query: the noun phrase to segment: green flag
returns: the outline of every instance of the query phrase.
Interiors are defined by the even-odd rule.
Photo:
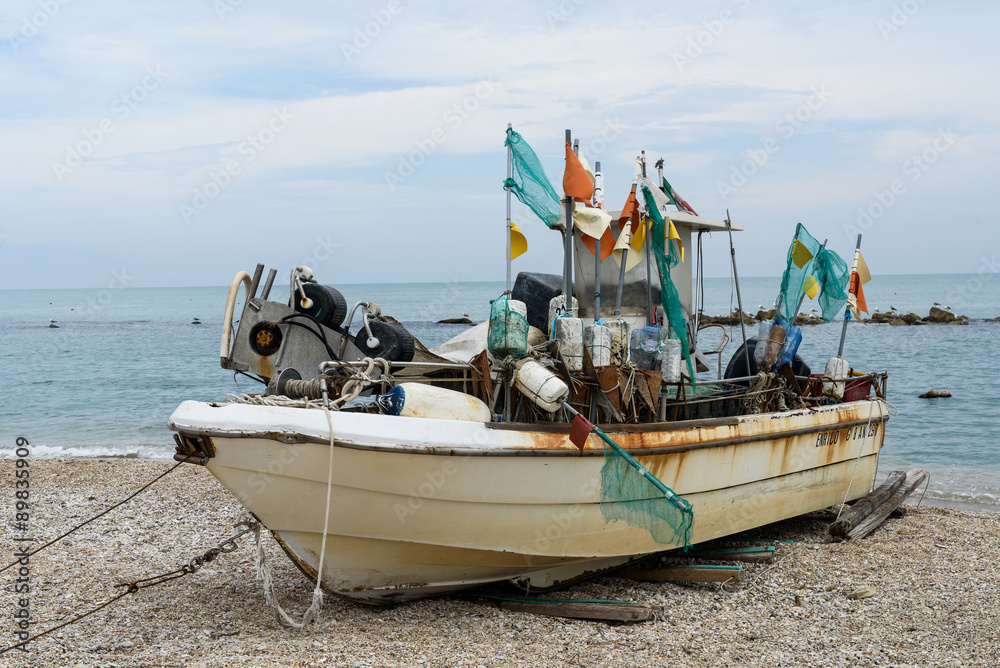
[[[782,301],[779,314],[788,322],[792,322],[803,291],[812,298],[819,292],[818,300],[824,321],[830,321],[843,309],[847,299],[848,266],[836,253],[827,249],[808,233],[805,227],[800,222],[788,251],[786,269],[782,278],[781,289]]]
[[[670,269],[679,263],[678,245],[666,243],[665,223],[658,209],[656,201],[649,187],[644,184],[642,190],[647,208],[647,216],[653,222],[649,233],[652,253],[656,260],[661,282],[661,302],[668,320],[671,335],[679,341],[682,353],[687,363],[692,385],[696,383],[694,368],[690,355],[687,333],[687,323],[680,303],[679,294],[670,275]]]
[[[512,159],[512,177],[504,181],[504,187],[510,189],[521,202],[527,206],[550,228],[557,224],[561,217],[560,199],[546,175],[537,156],[528,144],[517,132],[509,128],[505,145],[510,147]]]

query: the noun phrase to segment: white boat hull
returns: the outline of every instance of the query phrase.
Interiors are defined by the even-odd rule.
[[[537,589],[558,586],[643,556],[680,546],[655,542],[648,531],[618,521],[607,523],[601,513],[599,488],[604,460],[602,443],[592,435],[582,456],[569,441],[565,429],[344,413],[334,413],[333,481],[322,585],[333,594],[380,603],[413,599],[509,579]],[[882,401],[863,401],[806,411],[627,428],[608,433],[664,483],[691,503],[695,511],[692,544],[707,541],[858,498],[869,492],[888,414]],[[171,427],[187,437],[210,438],[215,455],[205,463],[211,473],[269,528],[304,573],[315,579],[323,532],[330,436],[326,415],[320,410],[184,402],[171,417]]]

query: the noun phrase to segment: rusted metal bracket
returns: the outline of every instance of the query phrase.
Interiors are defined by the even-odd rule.
[[[176,445],[175,453],[173,457],[175,461],[186,463],[191,463],[204,466],[208,460],[215,456],[215,451],[214,446],[209,436],[190,436],[183,434],[174,434],[174,438]]]

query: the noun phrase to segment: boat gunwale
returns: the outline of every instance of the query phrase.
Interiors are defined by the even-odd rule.
[[[334,438],[334,446],[348,449],[391,453],[448,456],[517,457],[557,457],[604,456],[603,446],[587,447],[582,451],[570,443],[564,448],[462,448],[389,444],[375,445]],[[830,423],[782,431],[778,430],[696,443],[659,446],[646,448],[638,447],[624,448],[635,457],[674,454],[714,447],[725,447],[769,440],[779,440],[808,434],[845,429],[870,424],[887,422],[890,416],[885,413],[864,419]],[[330,444],[330,438],[295,432],[255,431],[231,431],[201,427],[178,426],[171,420],[169,427],[182,435],[227,439],[256,438],[279,441],[286,444],[297,443]],[[709,424],[686,427],[693,430],[711,426],[736,426],[747,421],[730,422],[735,418],[717,418],[701,421]],[[555,430],[556,425],[531,425],[536,433],[569,433],[569,426]],[[506,430],[516,429],[514,424],[507,423]],[[670,431],[669,427],[661,430],[649,429],[643,431]],[[669,425],[673,423],[651,423]],[[488,426],[495,423],[482,423]],[[824,411],[830,413],[841,411]],[[540,426],[547,429],[536,429]]]

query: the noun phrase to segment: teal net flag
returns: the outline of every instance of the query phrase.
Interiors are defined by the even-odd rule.
[[[560,199],[546,175],[537,156],[525,140],[515,131],[509,128],[505,145],[511,149],[512,165],[512,176],[504,182],[504,187],[509,188],[521,202],[527,206],[550,228],[557,224],[561,217]]]
[[[678,292],[671,278],[670,269],[678,264],[680,260],[677,246],[673,243],[666,244],[666,226],[649,186],[643,185],[642,189],[647,209],[647,214],[652,223],[650,231],[650,243],[653,254],[656,260],[661,282],[661,303],[667,316],[671,336],[679,340],[682,353],[687,364],[692,386],[696,385],[694,369],[691,359],[687,334],[687,322],[682,309]]]
[[[834,252],[827,249],[811,236],[800,222],[796,228],[795,236],[789,248],[786,269],[782,277],[780,314],[790,324],[796,315],[803,294],[813,299],[817,298],[825,321],[832,321],[846,305],[849,269],[845,261]]]
[[[605,460],[601,473],[601,500],[600,505],[603,519],[607,522],[618,521],[649,531],[655,542],[661,545],[688,548],[691,544],[694,517],[693,508],[688,501],[671,490],[600,430],[594,430],[604,441]]]

